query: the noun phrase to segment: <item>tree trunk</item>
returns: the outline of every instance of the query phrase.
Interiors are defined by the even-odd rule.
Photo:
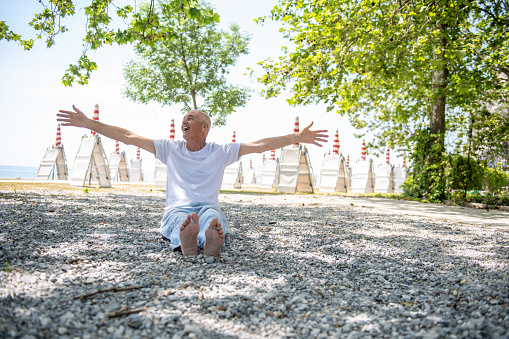
[[[445,52],[447,48],[448,41],[446,37],[442,37],[438,42],[440,53],[439,55],[433,50],[433,60],[438,66],[432,69],[432,93],[430,101],[430,109],[429,114],[430,124],[429,133],[430,131],[429,147],[438,142],[440,143],[440,149],[444,149],[445,131],[445,120],[446,98],[446,90],[449,73],[446,62]],[[440,24],[436,26],[441,32],[445,33],[448,27],[444,24]],[[431,164],[438,159],[430,159]]]
[[[193,109],[196,110],[198,109],[197,105],[196,96],[196,91],[193,89],[191,89],[191,95],[193,103]]]
[[[433,92],[430,104],[430,108],[429,117],[430,121],[429,132],[430,134],[427,148],[429,151],[432,147],[439,152],[433,152],[427,154],[428,159],[426,162],[430,165],[434,164],[439,161],[442,157],[444,149],[445,135],[445,119],[446,97],[445,91],[447,84],[448,71],[444,64],[441,68],[433,69],[432,78],[432,84]]]
[[[430,134],[433,135],[441,134],[445,134],[445,113],[446,99],[445,90],[447,85],[448,69],[443,65],[440,69],[434,69],[432,75],[432,80],[433,96],[431,100],[430,107],[430,112],[429,116],[430,120]]]
[[[440,55],[433,51],[433,61],[440,66],[432,69],[432,96],[430,102],[430,134],[432,135],[445,134],[445,118],[446,96],[445,92],[449,73],[446,64],[445,52],[448,44],[447,38],[443,37],[439,41]],[[445,24],[440,24],[437,28],[444,33],[448,30]]]
[[[432,73],[432,82],[431,86],[432,90],[430,101],[429,114],[430,123],[429,128],[429,132],[424,159],[424,165],[425,167],[423,175],[424,179],[422,188],[425,193],[425,197],[430,196],[434,199],[438,199],[442,200],[444,196],[446,179],[445,176],[445,167],[443,159],[445,150],[445,125],[446,91],[449,73],[446,61],[445,52],[448,42],[445,36],[438,41],[440,53],[433,52],[433,60],[437,67],[433,68]],[[444,32],[448,29],[443,23],[437,27],[440,31]]]

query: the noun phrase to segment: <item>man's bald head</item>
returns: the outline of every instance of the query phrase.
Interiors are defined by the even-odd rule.
[[[187,113],[190,114],[192,114],[203,123],[207,124],[207,135],[210,130],[211,126],[211,120],[209,116],[205,113],[199,110],[191,110]]]

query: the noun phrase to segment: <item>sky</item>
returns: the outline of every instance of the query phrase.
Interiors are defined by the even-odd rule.
[[[91,118],[95,104],[99,105],[100,121],[128,129],[137,134],[153,139],[169,137],[170,120],[174,118],[177,129],[175,139],[182,139],[180,128],[182,114],[179,106],[163,107],[155,102],[145,105],[134,103],[121,95],[124,84],[122,65],[135,56],[131,46],[109,46],[89,53],[89,58],[97,62],[98,70],[94,71],[88,85],[62,86],[61,79],[68,65],[77,61],[82,52],[81,48],[85,22],[81,11],[72,20],[64,22],[71,31],[57,37],[55,45],[48,50],[43,40],[36,41],[35,47],[28,52],[14,42],[0,41],[0,103],[1,107],[0,140],[0,165],[38,167],[47,149],[55,143],[57,125],[56,114],[59,109],[72,109],[73,103]],[[307,145],[315,175],[320,172],[324,154],[332,149],[335,130],[339,130],[340,151],[344,156],[349,155],[351,164],[360,158],[362,141],[354,137],[355,130],[346,118],[334,112],[326,112],[325,105],[313,105],[293,107],[286,103],[289,93],[268,100],[260,96],[262,85],[246,74],[248,66],[258,71],[257,63],[269,57],[276,58],[282,54],[281,47],[290,44],[279,31],[281,24],[267,20],[264,25],[257,25],[252,19],[270,14],[271,10],[277,2],[273,0],[210,0],[221,18],[220,27],[226,28],[232,23],[237,23],[242,31],[251,35],[248,55],[242,55],[235,66],[230,69],[229,79],[232,83],[250,88],[254,91],[245,107],[240,107],[228,117],[226,126],[212,128],[207,140],[219,143],[230,142],[234,130],[237,142],[250,142],[263,138],[292,133],[296,116],[299,117],[301,129],[313,121],[313,129],[328,129],[329,141],[321,147]],[[28,23],[36,12],[41,11],[41,6],[37,0],[0,1],[0,21],[4,21],[15,31],[28,37],[35,35]],[[62,127],[62,139],[69,168],[73,165],[82,137],[91,131],[72,127]],[[154,171],[155,160],[153,155],[142,150],[143,167],[146,173]],[[244,168],[252,161],[255,168],[262,160],[262,154],[253,154],[242,157]],[[135,158],[137,147],[120,144],[120,150],[126,152],[128,160]],[[107,157],[114,151],[115,142],[104,137],[102,141]],[[401,164],[402,158],[392,153],[390,162],[396,165]],[[385,154],[378,158],[372,156],[375,165],[385,161]],[[368,134],[365,138],[367,142],[372,137]],[[126,4],[135,1],[121,0]]]

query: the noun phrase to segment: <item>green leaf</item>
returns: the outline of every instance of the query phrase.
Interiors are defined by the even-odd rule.
[[[88,6],[78,9],[80,13],[84,13],[87,20],[86,31],[84,36],[83,52],[84,56],[90,50],[95,50],[107,45],[116,44],[120,45],[132,42],[153,46],[156,41],[162,41],[164,36],[174,39],[175,34],[171,32],[165,32],[169,26],[172,30],[175,25],[161,25],[158,15],[160,11],[181,15],[185,18],[192,20],[198,25],[205,25],[219,22],[219,15],[201,1],[196,0],[150,0],[146,3],[138,6],[138,12],[135,11],[131,5],[119,6],[123,2],[116,0],[94,0],[88,2]],[[10,30],[5,21],[0,21],[0,40],[17,41],[26,51],[33,47],[36,40],[44,39],[48,49],[56,43],[56,37],[68,31],[67,27],[63,25],[64,18],[72,17],[76,12],[76,1],[68,0],[51,0],[46,4],[40,1],[43,6],[40,12],[35,14],[28,25],[36,31],[36,39],[25,39],[20,35]],[[75,83],[82,84],[87,84],[92,71],[97,68],[96,64],[80,58],[77,63],[70,65],[62,78],[64,86],[71,86]],[[119,18],[118,22],[124,22],[125,26],[112,28],[111,26],[115,16]],[[147,12],[153,3],[153,11]],[[66,21],[73,23],[72,19]]]

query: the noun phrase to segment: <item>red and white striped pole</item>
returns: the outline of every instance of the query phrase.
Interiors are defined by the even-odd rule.
[[[115,153],[117,154],[121,153],[119,151],[119,142],[120,141],[116,140],[116,144]]]
[[[366,149],[365,142],[364,138],[362,142],[361,155],[361,160],[365,161],[366,159]]]
[[[403,167],[406,167],[406,152],[404,152],[403,155]]]
[[[347,169],[349,166],[349,162],[350,162],[349,158],[349,154],[347,155],[346,164]]]
[[[236,133],[234,130],[232,138],[232,143],[235,143],[236,141]]]
[[[57,127],[56,139],[55,148],[59,148],[61,144],[61,126],[59,123]]]
[[[388,145],[386,153],[386,164],[389,165],[390,161],[389,162],[390,158],[390,148]]]
[[[271,153],[270,160],[276,160],[275,155],[275,150],[271,150]]]
[[[333,148],[333,155],[339,155],[339,151],[340,147],[339,140],[338,130],[336,130],[334,141]]]
[[[141,152],[140,147],[138,147],[137,152],[136,158],[138,161],[141,157]]]
[[[252,160],[250,157],[250,169],[253,169]]]
[[[99,121],[99,105],[97,104],[96,103],[93,115],[93,120],[95,121]],[[91,131],[92,136],[93,135],[96,135],[96,132],[95,131]]]
[[[170,140],[173,141],[174,141],[175,137],[175,128],[174,119],[171,119],[170,132]]]
[[[297,116],[295,120],[294,127],[294,131],[292,132],[296,133],[299,133],[300,129],[299,128],[299,117]],[[293,143],[294,148],[299,146],[299,143],[295,143],[294,145]]]
[[[262,162],[265,162],[266,158],[265,153],[262,153]]]

